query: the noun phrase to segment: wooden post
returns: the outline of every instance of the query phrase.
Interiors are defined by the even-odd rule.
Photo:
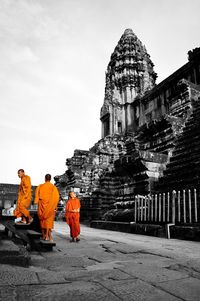
[[[148,222],[150,219],[150,213],[151,205],[150,198],[151,198],[149,194],[148,199]]]
[[[157,193],[155,196],[155,221],[157,221]]]
[[[167,196],[167,220],[169,223],[169,219],[170,205],[170,194],[168,191]]]
[[[135,196],[135,209],[134,207],[135,211],[135,224],[137,221],[137,196]]]
[[[165,193],[163,193],[163,222],[165,222],[165,208],[166,210],[165,205]]]
[[[161,220],[161,194],[159,194],[159,223]]]
[[[146,221],[147,205],[147,196],[145,196],[144,203],[145,203],[144,212],[144,221]]]
[[[197,213],[197,193],[195,188],[194,190],[194,202],[195,216],[195,222],[198,222]]]
[[[138,203],[137,201],[138,205],[137,203],[138,217],[138,221],[141,221],[141,214],[140,213],[141,211],[140,198],[138,195]]]
[[[151,221],[153,221],[153,217],[154,205],[154,197],[152,194],[151,199]]]
[[[141,202],[141,221],[143,221],[143,207],[144,201],[143,203],[144,200],[142,195]]]
[[[180,212],[180,191],[178,191],[178,222],[180,222],[181,215]]]
[[[176,192],[177,191],[173,190],[172,195],[172,223],[175,224],[175,204]]]
[[[186,223],[186,207],[185,194],[185,190],[183,190],[183,211],[184,223]]]
[[[189,188],[188,192],[189,200],[189,223],[192,223],[192,219],[191,210],[191,191]]]

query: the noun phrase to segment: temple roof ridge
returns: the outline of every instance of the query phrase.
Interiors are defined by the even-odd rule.
[[[135,35],[132,29],[131,28],[127,28],[126,30],[125,28],[124,35]]]

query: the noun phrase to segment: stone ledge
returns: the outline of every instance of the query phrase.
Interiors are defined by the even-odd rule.
[[[140,223],[130,222],[125,222],[109,221],[93,220],[95,221],[91,221],[90,226],[93,228],[103,229],[116,231],[129,233],[147,235],[161,237],[166,237],[166,232],[165,225],[150,224],[144,223],[145,224]]]
[[[165,225],[154,224],[142,223],[132,223],[131,226],[131,233],[136,234],[148,235],[150,236],[161,237],[166,238],[166,230]]]
[[[93,220],[90,224],[90,227],[95,228],[109,230],[129,233],[145,235],[166,238],[172,238],[189,240],[194,241],[200,241],[200,225],[171,225],[170,228],[170,234],[168,237],[167,232],[167,223],[160,224],[155,224],[128,222],[106,221],[97,220]]]
[[[131,224],[128,222],[122,222],[108,221],[94,220],[90,222],[90,227],[95,228],[109,230],[117,231],[122,232],[131,233]]]
[[[200,225],[176,225],[171,227],[171,238],[176,238],[186,240],[196,241],[200,241]]]
[[[6,264],[15,265],[19,266],[28,267],[30,262],[30,256],[28,252],[25,248],[25,247],[21,245],[19,246],[15,244],[12,240],[8,240],[0,239],[0,264]]]

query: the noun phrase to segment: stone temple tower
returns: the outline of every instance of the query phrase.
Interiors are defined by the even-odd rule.
[[[137,98],[139,98],[154,87],[157,75],[153,69],[154,64],[151,62],[150,56],[147,52],[145,47],[133,32],[132,29],[126,29],[120,39],[112,55],[106,71],[106,81],[104,103],[101,109],[100,117],[102,124],[102,138],[103,138],[109,135],[119,134],[134,133],[138,126],[137,121],[137,116],[139,113],[134,108],[133,104]]]
[[[188,52],[188,62],[164,80],[158,84],[155,83],[157,75],[154,71],[154,66],[144,46],[131,29],[126,29],[120,39],[111,56],[106,72],[105,95],[100,117],[102,125],[102,137],[88,150],[75,150],[73,157],[66,159],[67,169],[65,173],[54,178],[63,199],[67,197],[67,191],[73,190],[79,193],[81,200],[81,216],[92,219],[101,217],[109,220],[126,221],[133,221],[134,214],[132,207],[138,195],[145,197],[153,193],[167,193],[175,189],[181,190],[192,186],[199,187],[200,179],[200,123],[199,119],[200,109],[200,47]],[[162,212],[157,210],[157,216]],[[171,207],[169,212],[173,212]]]

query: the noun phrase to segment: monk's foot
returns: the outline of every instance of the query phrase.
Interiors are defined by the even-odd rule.
[[[27,224],[26,219],[24,218],[20,218],[22,219],[14,223],[19,224]]]
[[[33,218],[30,216],[28,221],[27,224],[29,225],[33,222]]]
[[[81,241],[80,240],[78,237],[74,240],[77,242]]]
[[[27,224],[26,221],[18,221],[20,222],[15,222],[15,224],[20,225]]]
[[[71,242],[75,242],[74,238],[73,238],[69,241]]]

